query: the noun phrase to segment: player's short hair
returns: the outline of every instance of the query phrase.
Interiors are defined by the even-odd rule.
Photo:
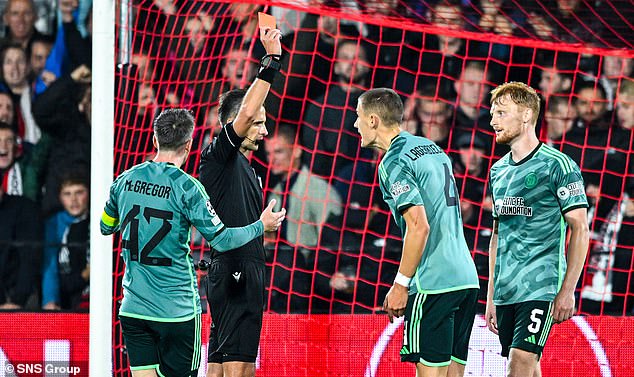
[[[533,112],[533,116],[531,120],[533,124],[536,124],[540,109],[540,98],[534,89],[525,83],[517,82],[507,82],[497,87],[491,91],[491,97],[490,104],[499,103],[501,99],[507,96],[516,104],[525,108],[530,108]]]
[[[634,80],[625,78],[621,81],[618,91],[619,95],[625,95],[634,96]]]
[[[374,89],[371,89],[362,94],[358,100],[360,102],[365,113],[374,113],[388,126],[398,126],[402,123],[404,111],[403,107],[403,103],[399,95],[394,90],[387,88],[378,88]]]
[[[175,151],[189,141],[192,137],[195,122],[193,116],[190,111],[180,108],[174,108],[162,111],[154,121],[154,133],[157,139],[160,149],[170,151]]]
[[[224,126],[231,120],[235,119],[240,109],[243,100],[246,94],[246,89],[235,89],[229,91],[222,94],[219,100],[218,114],[218,118],[221,125]]]

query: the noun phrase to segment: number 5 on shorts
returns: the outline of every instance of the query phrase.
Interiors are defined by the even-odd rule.
[[[528,331],[534,334],[538,333],[540,330],[542,322],[542,319],[537,316],[543,316],[544,312],[541,308],[540,310],[536,308],[532,310],[530,318],[532,322],[527,327]]]

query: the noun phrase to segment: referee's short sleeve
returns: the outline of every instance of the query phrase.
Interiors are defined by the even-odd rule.
[[[223,165],[232,154],[237,152],[243,140],[236,133],[233,127],[233,123],[230,123],[223,127],[218,135],[202,154],[202,161],[206,162],[211,159]]]

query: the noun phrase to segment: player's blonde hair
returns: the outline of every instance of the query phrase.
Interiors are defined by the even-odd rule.
[[[521,107],[530,109],[534,112],[531,120],[532,124],[536,124],[540,109],[540,98],[534,89],[525,83],[517,82],[507,82],[497,87],[491,91],[491,105],[500,103],[502,99],[508,96],[514,103]]]

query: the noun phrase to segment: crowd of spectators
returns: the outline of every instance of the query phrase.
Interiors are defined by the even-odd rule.
[[[274,198],[289,211],[281,232],[266,237],[269,270],[268,309],[278,312],[371,312],[379,308],[400,260],[401,236],[379,194],[376,173],[377,154],[361,148],[354,124],[358,96],[367,88],[385,86],[397,90],[405,104],[404,129],[437,142],[453,159],[467,241],[476,261],[484,293],[488,275],[487,252],[492,223],[487,184],[488,168],[509,150],[496,145],[489,123],[489,90],[508,80],[527,82],[539,90],[543,100],[539,134],[542,140],[570,155],[581,167],[592,204],[588,219],[593,235],[589,260],[579,290],[582,313],[632,314],[634,303],[633,247],[634,185],[632,158],[632,130],[634,126],[634,57],[621,47],[632,49],[634,5],[629,1],[597,0],[594,8],[579,0],[525,1],[519,9],[516,2],[503,0],[371,1],[310,1],[311,10],[305,12],[278,7],[263,8],[255,4],[198,2],[179,0],[133,0],[134,28],[130,66],[119,72],[115,166],[121,171],[152,156],[151,121],[161,108],[180,106],[191,108],[197,119],[196,144],[201,150],[219,130],[216,110],[218,96],[229,89],[244,88],[253,80],[259,59],[265,54],[256,39],[258,10],[276,15],[283,34],[282,74],[276,78],[266,104],[268,137],[263,148],[253,156],[255,172],[261,179],[266,201]],[[12,258],[2,274],[4,308],[77,309],[85,306],[88,279],[87,206],[80,211],[63,198],[69,187],[87,189],[90,163],[90,53],[91,12],[81,11],[83,1],[60,0],[53,34],[38,32],[33,0],[8,0],[2,17],[7,28],[0,53],[2,72],[0,86],[0,168],[4,198],[0,202],[0,214],[17,206],[5,198],[20,197],[34,206],[27,236],[0,234],[0,258]],[[572,43],[605,48],[603,55],[557,51],[554,43]],[[340,16],[352,12],[379,22],[361,23]],[[401,21],[426,25],[423,33],[399,27]],[[184,169],[196,175],[198,154],[193,153]],[[543,47],[519,42],[518,38],[543,40]],[[19,226],[20,217],[14,216],[11,226]]]
[[[7,0],[2,11],[4,36],[0,42],[0,215],[2,219],[0,227],[0,309],[57,310],[79,310],[87,308],[89,274],[88,207],[90,167],[91,120],[91,21],[90,2],[67,0],[56,2],[25,0]],[[56,9],[59,17],[54,17],[52,9]],[[81,17],[80,8],[87,8]]]

